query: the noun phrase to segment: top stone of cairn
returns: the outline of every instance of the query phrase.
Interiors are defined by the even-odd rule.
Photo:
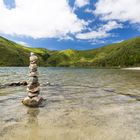
[[[33,64],[37,63],[38,59],[38,58],[32,51],[30,54],[30,63]]]

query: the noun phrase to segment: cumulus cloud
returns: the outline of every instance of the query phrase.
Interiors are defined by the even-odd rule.
[[[107,41],[99,39],[93,39],[91,42],[92,45],[101,44],[105,44]]]
[[[27,43],[23,41],[12,40],[18,44],[25,46],[26,46],[30,47],[31,46]]]
[[[140,0],[99,0],[96,4],[95,6],[96,8],[94,12],[94,14],[98,15],[102,20],[117,20],[122,22],[129,21],[131,23],[135,23],[140,24]]]
[[[99,30],[103,31],[107,31],[105,32],[110,31],[114,29],[121,28],[122,28],[122,24],[118,23],[115,21],[109,21],[108,23],[99,28]]]
[[[53,38],[66,37],[68,33],[69,34],[74,34],[78,32],[80,32],[86,27],[87,23],[83,20],[79,19],[77,16],[72,10],[69,5],[67,0],[15,0],[15,3],[16,7],[11,9],[7,9],[2,0],[0,2],[0,20],[1,18],[0,25],[0,33],[14,35],[29,36],[35,38],[50,38],[55,37]]]
[[[116,40],[116,41],[112,43],[120,43],[124,41],[125,40]]]
[[[75,0],[75,6],[78,7],[82,7],[89,4],[91,2],[88,0]]]
[[[95,14],[94,13],[94,11],[88,8],[86,8],[84,12],[87,13]]]
[[[85,40],[90,39],[103,38],[107,37],[111,34],[101,31],[92,31],[90,32],[84,33],[80,33],[76,35],[76,38],[80,39],[84,39]]]
[[[111,30],[119,28],[122,28],[122,24],[118,23],[115,21],[109,21],[107,24],[103,25],[96,30],[97,31],[92,31],[84,33],[80,33],[76,35],[76,38],[81,39],[87,40],[88,39],[97,39],[104,38],[108,37],[112,35],[113,34],[109,33]]]

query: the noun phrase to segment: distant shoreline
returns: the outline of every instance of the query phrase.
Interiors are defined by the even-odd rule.
[[[128,68],[122,68],[125,70],[140,70],[140,67],[130,67]]]

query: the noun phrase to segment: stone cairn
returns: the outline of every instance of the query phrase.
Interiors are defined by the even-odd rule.
[[[31,52],[30,57],[30,65],[29,67],[30,71],[29,78],[30,76],[27,87],[28,96],[23,99],[22,103],[25,105],[32,107],[36,107],[40,105],[43,100],[43,98],[39,96],[38,96],[40,92],[40,88],[39,87],[40,85],[38,81],[38,74],[39,76],[37,69],[37,64],[38,58],[35,54]]]

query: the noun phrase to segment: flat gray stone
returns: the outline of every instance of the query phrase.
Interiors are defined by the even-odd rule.
[[[29,76],[31,77],[38,76],[40,74],[36,71],[34,72],[30,72]]]
[[[41,91],[40,90],[39,86],[35,87],[31,89],[32,88],[27,87],[27,91],[33,93]]]

